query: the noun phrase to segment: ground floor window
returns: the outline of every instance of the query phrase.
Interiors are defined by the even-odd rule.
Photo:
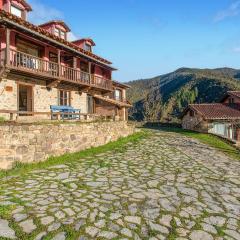
[[[69,91],[63,90],[59,90],[58,99],[59,97],[58,101],[59,105],[64,106],[70,106],[71,104],[71,92]]]
[[[236,126],[233,125],[235,124],[227,123],[213,123],[212,125],[212,129],[211,127],[210,132],[215,134],[223,136],[229,139],[236,140],[237,138],[237,131]]]

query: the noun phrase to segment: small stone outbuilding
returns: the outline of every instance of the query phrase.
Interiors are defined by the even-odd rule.
[[[220,103],[202,104],[190,104],[184,111],[182,115],[182,128],[184,129],[196,131],[201,132],[210,133],[221,136],[239,144],[240,142],[240,91],[229,91],[223,98]]]

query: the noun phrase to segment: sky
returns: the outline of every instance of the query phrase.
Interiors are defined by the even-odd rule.
[[[26,0],[31,4],[33,11],[29,17],[29,21],[38,24],[54,19],[63,20],[72,30],[70,37],[73,40],[85,37],[90,37],[95,41],[96,45],[93,52],[111,61],[118,70],[113,73],[113,78],[118,81],[123,82],[152,77],[171,72],[181,67],[208,68],[229,67],[236,68],[240,68],[240,0],[100,0]]]

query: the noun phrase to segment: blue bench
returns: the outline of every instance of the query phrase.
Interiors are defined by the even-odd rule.
[[[80,114],[81,110],[80,109],[76,109],[71,106],[64,106],[52,105],[50,106],[51,112],[51,119],[57,119],[53,116],[57,114],[55,113],[60,113],[60,116],[62,120],[67,119],[80,119]],[[72,113],[74,114],[71,114]]]

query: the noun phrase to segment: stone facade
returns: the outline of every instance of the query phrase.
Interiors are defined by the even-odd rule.
[[[65,89],[71,91],[71,96],[70,103],[71,101],[71,106],[77,109],[81,109],[81,113],[87,113],[87,93],[80,93],[76,87],[63,85],[58,86],[58,88],[47,89],[46,85],[46,81],[36,80],[32,79],[22,80],[16,80],[14,76],[14,78],[8,77],[0,81],[0,110],[13,110],[18,111],[18,85],[24,85],[32,87],[33,97],[33,108],[32,110],[36,112],[50,112],[50,105],[58,105],[58,91],[61,89]],[[7,119],[9,118],[9,114],[2,113],[1,116]],[[38,118],[45,118],[48,116],[40,115],[39,114]]]
[[[189,111],[183,116],[182,121],[182,128],[185,129],[196,131],[203,132],[208,132],[208,121],[204,120],[202,116],[198,114],[194,114],[194,116],[190,116],[190,112]]]
[[[127,122],[121,121],[119,122],[107,122],[85,123],[52,124],[44,124],[40,125],[34,124],[4,125],[0,125],[0,168],[4,169],[11,168],[16,161],[26,163],[28,163],[46,160],[49,156],[58,156],[67,153],[77,152],[88,148],[103,145],[111,141],[114,141],[121,137],[125,137],[135,132],[133,125],[128,125]]]

